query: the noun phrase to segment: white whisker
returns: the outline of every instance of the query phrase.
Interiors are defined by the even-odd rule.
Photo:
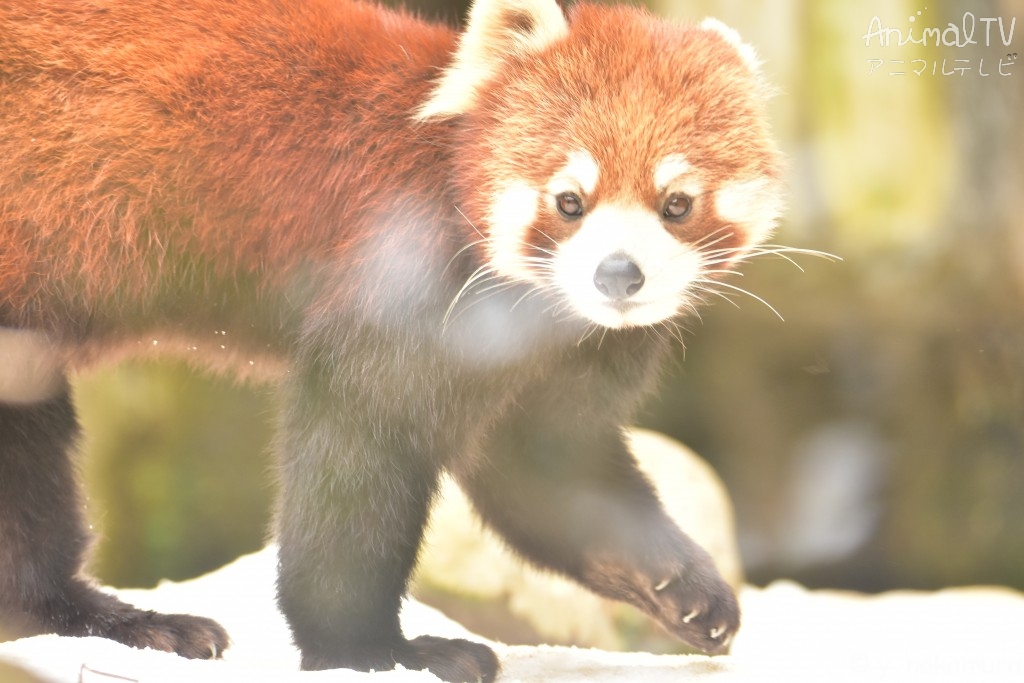
[[[500,281],[488,286],[480,292],[462,308],[452,316],[446,318],[446,322],[444,329],[446,330],[451,323],[459,319],[465,313],[474,306],[486,301],[506,290],[516,285],[516,283],[511,281]]]
[[[684,335],[685,329],[682,325],[675,321],[670,319],[671,320],[664,321],[670,335],[678,342],[685,352],[686,346]]]
[[[770,304],[762,298],[743,288],[723,282],[698,278],[695,282],[706,286],[703,288],[711,293],[718,293],[713,290],[708,288],[709,286],[718,287],[724,287],[737,292],[748,296],[760,302],[772,311],[780,320],[784,321],[783,316]]]
[[[533,228],[534,232],[535,231],[543,237],[549,240],[553,244],[558,246],[558,242],[553,238],[543,231],[537,228]],[[551,253],[554,255],[551,251],[547,253]]]
[[[451,323],[473,306],[494,296],[518,284],[515,279],[507,279],[488,262],[474,270],[462,285],[448,306],[442,319],[442,330],[446,332]],[[540,275],[550,280],[554,273],[553,259],[558,255],[552,250],[522,241],[521,245],[531,252],[544,255],[519,255],[520,262],[529,266]],[[491,244],[492,240],[475,225],[458,206],[454,206],[457,212],[476,233],[480,238],[460,248],[449,260],[441,274],[445,274],[460,255],[477,246]],[[510,307],[510,311],[531,297],[543,294],[546,284],[532,284],[526,292],[516,299]],[[537,231],[545,238],[557,246],[557,242],[547,234]],[[459,309],[459,303],[468,300],[468,304]]]
[[[534,286],[530,288],[512,304],[509,310],[514,311],[518,305],[531,297],[540,294],[544,290],[538,286]]]
[[[498,278],[492,267],[488,264],[484,264],[476,269],[467,279],[453,298],[446,310],[442,320],[442,330],[446,330],[451,320],[451,315],[457,305],[475,284],[482,279]]]
[[[731,269],[720,269],[706,268],[702,271],[707,274],[724,275],[728,275],[738,277],[743,277],[746,275],[742,272],[737,270]]]
[[[659,324],[655,325],[649,325],[642,328],[645,337],[649,339],[653,338],[657,341],[668,343],[668,341],[665,336],[662,329],[662,325]]]
[[[684,305],[688,309],[689,309],[702,325],[704,322],[700,313],[699,309],[691,301],[687,300]]]
[[[465,214],[458,206],[454,206],[455,209],[459,214],[473,229],[484,241],[490,241],[488,237],[475,226],[475,225]]]
[[[745,276],[735,267],[756,257],[774,256],[786,260],[803,273],[805,269],[792,257],[797,256],[812,256],[832,261],[842,261],[841,257],[830,253],[817,250],[797,248],[771,244],[754,246],[745,251],[730,248],[708,249],[729,235],[721,236],[711,242],[706,242],[716,231],[693,244],[700,259],[702,277],[695,279],[691,285],[694,290],[722,298],[734,306],[739,307],[736,301],[721,290],[725,289],[751,297],[764,305],[782,321],[784,317],[767,301],[746,289],[721,281],[718,276]],[[696,313],[696,307],[688,302],[688,308]],[[701,297],[700,303],[706,303]],[[717,268],[720,264],[725,267]]]
[[[694,242],[692,246],[701,250],[702,250],[730,237],[735,233],[729,232],[725,232],[717,238],[705,244],[703,243],[716,235],[716,234],[721,233],[727,229],[725,226],[709,233],[700,239]]]
[[[714,289],[700,284],[694,283],[694,285],[700,292],[704,292],[718,297],[724,300],[736,308],[740,308],[740,306],[730,297],[725,293],[718,291]]]
[[[467,251],[481,244],[485,244],[488,240],[485,238],[481,238],[481,239],[473,241],[459,249],[448,261],[441,273],[442,278],[446,274],[448,270],[458,257]]]
[[[588,322],[584,329],[584,331],[580,338],[576,344],[577,347],[581,346],[584,342],[594,334],[600,326],[596,324]]]

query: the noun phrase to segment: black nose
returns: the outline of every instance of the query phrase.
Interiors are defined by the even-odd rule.
[[[613,300],[622,300],[632,296],[641,289],[645,281],[645,277],[639,267],[625,253],[616,253],[605,258],[597,267],[594,277],[594,284],[601,293]]]

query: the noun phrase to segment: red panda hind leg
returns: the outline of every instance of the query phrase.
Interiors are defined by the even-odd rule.
[[[68,636],[109,638],[136,647],[163,650],[191,658],[219,657],[229,643],[226,633],[218,623],[206,618],[140,610],[96,589],[80,572],[88,542],[70,456],[78,429],[67,383],[55,395],[35,402],[0,402],[0,639],[51,633]]]

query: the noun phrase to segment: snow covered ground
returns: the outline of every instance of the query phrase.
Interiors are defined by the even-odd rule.
[[[832,591],[810,591],[786,581],[762,589],[745,587],[741,596],[745,622],[728,657],[669,656],[556,647],[495,646],[503,663],[503,681],[570,683],[576,681],[614,682],[711,681],[718,683],[778,681],[879,682],[989,681],[1024,682],[1024,594],[1000,588],[964,588],[930,593],[898,592],[869,596]],[[21,666],[45,681],[64,683],[215,683],[267,680],[298,683],[375,681],[400,683],[437,681],[425,672],[399,671],[365,674],[348,671],[297,672],[298,655],[290,644],[287,628],[274,603],[275,554],[269,549],[243,558],[209,575],[184,583],[165,583],[152,590],[124,590],[117,593],[140,606],[167,611],[192,612],[216,618],[230,631],[233,642],[222,661],[191,661],[164,652],[134,650],[103,639],[41,636],[0,644],[0,662]],[[437,611],[415,602],[408,602],[402,619],[409,636],[425,633],[466,637],[466,631]],[[0,668],[0,683],[18,680],[10,669]]]

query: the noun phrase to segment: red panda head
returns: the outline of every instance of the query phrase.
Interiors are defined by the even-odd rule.
[[[554,292],[574,314],[611,329],[663,322],[693,307],[706,283],[770,234],[780,211],[779,160],[766,123],[765,94],[753,51],[730,29],[711,19],[696,27],[665,22],[635,8],[576,5],[567,21],[553,0],[477,0],[453,61],[418,114],[421,120],[459,117],[460,143],[455,153],[462,211],[480,234],[486,265],[493,274]]]

